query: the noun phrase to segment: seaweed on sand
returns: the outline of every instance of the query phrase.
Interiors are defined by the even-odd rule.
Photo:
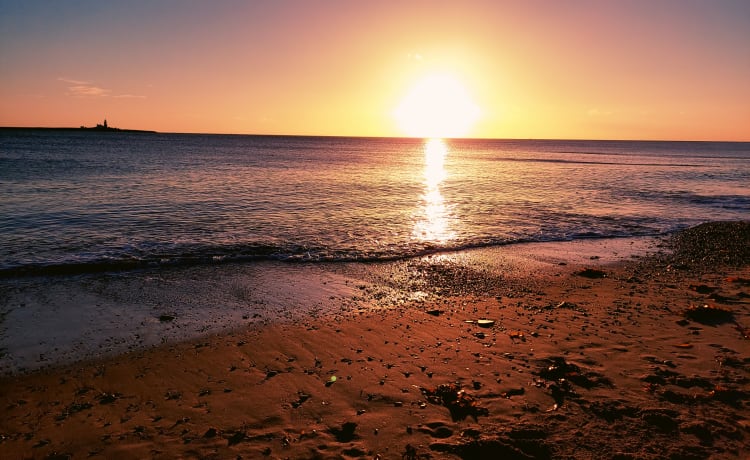
[[[447,407],[454,421],[462,420],[471,415],[476,421],[479,415],[489,416],[489,411],[485,408],[480,407],[478,401],[463,390],[458,385],[452,384],[442,384],[433,389],[422,388],[422,392],[428,401],[434,404],[440,404]]]
[[[566,398],[578,398],[579,396],[573,387],[573,384],[582,388],[589,389],[600,386],[612,387],[613,385],[610,379],[600,374],[590,371],[585,371],[576,365],[568,362],[563,357],[551,357],[541,361],[542,368],[536,373],[542,379],[536,383],[550,390],[553,398],[557,406],[562,405]]]

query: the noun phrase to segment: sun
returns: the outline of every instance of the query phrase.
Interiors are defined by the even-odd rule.
[[[444,138],[463,137],[467,135],[479,117],[480,110],[460,81],[450,75],[440,74],[435,74],[426,77],[416,83],[406,95],[394,112],[394,116],[401,130],[408,136],[428,138]]]

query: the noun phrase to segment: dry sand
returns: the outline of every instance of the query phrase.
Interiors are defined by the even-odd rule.
[[[748,458],[750,454],[750,268],[750,223],[704,225],[676,237],[674,251],[616,261],[610,248],[593,253],[590,246],[551,252],[529,249],[527,254],[501,258],[493,250],[435,256],[399,262],[344,267],[351,295],[331,299],[332,307],[274,321],[258,321],[231,331],[108,358],[2,377],[0,384],[0,457],[7,458],[360,458],[372,459],[509,458],[633,459],[650,458]]]

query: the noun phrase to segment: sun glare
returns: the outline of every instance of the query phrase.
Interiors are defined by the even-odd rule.
[[[431,75],[416,83],[395,110],[394,116],[401,130],[408,136],[428,138],[441,138],[462,137],[468,134],[480,115],[479,107],[475,104],[463,85],[456,79],[447,75]]]

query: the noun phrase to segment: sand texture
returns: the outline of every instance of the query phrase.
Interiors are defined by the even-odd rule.
[[[683,232],[651,256],[604,262],[595,254],[515,267],[512,259],[501,265],[481,262],[491,251],[479,256],[434,256],[400,262],[347,268],[363,280],[350,300],[332,299],[338,304],[327,312],[279,321],[256,322],[240,329],[102,359],[3,377],[0,381],[0,458],[60,458],[431,459],[658,459],[749,458],[750,447],[750,223],[708,224]]]

